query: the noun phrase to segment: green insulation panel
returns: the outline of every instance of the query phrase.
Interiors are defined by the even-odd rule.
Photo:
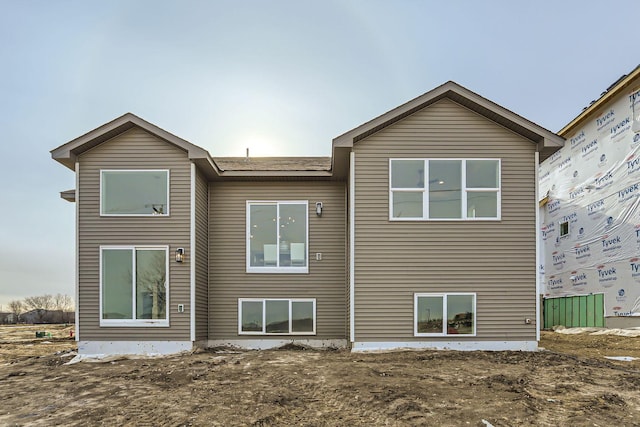
[[[604,294],[591,294],[589,295],[564,297],[545,299],[543,307],[544,329],[550,329],[554,326],[561,325],[567,327],[604,327]]]

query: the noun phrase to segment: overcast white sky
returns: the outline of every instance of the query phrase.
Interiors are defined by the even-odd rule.
[[[10,300],[47,293],[74,293],[75,206],[59,198],[59,191],[75,188],[74,173],[50,159],[50,150],[129,111],[191,142],[206,148],[213,156],[240,156],[248,146],[252,155],[329,156],[332,138],[451,79],[552,131],[558,131],[621,75],[630,72],[640,61],[638,46],[640,6],[639,1],[347,1],[180,1],[0,0],[0,197],[0,304],[4,309]]]

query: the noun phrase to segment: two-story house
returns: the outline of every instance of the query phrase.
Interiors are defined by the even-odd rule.
[[[450,81],[334,139],[331,158],[215,158],[205,150],[129,113],[52,150],[52,157],[76,173],[76,189],[60,193],[77,206],[77,337],[80,353],[170,353],[202,346],[231,345],[248,348],[268,348],[294,341],[305,345],[349,347],[355,351],[398,348],[507,349],[536,350],[539,330],[536,252],[538,163],[562,146],[563,138]]]

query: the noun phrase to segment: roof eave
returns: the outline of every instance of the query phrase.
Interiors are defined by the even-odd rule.
[[[373,134],[422,109],[442,99],[447,98],[510,129],[535,143],[539,144],[540,148],[547,147],[561,147],[564,143],[564,138],[556,134],[469,90],[452,81],[450,81],[438,87],[357,127],[333,139],[333,147],[352,147],[355,142]]]
[[[74,189],[70,190],[61,191],[60,193],[60,197],[65,200],[72,203],[76,201],[76,190]]]
[[[136,126],[177,147],[187,152],[188,158],[203,168],[208,176],[214,175],[220,172],[207,151],[152,124],[131,113],[127,113],[99,127],[52,150],[51,154],[52,158],[70,169],[75,170],[75,163],[78,155],[119,135]]]
[[[604,92],[602,96],[592,103],[570,122],[557,132],[562,136],[567,136],[585,120],[594,114],[603,106],[611,100],[619,95],[621,91],[632,85],[636,78],[640,77],[640,64],[633,71],[616,83],[615,82],[613,87]]]
[[[316,171],[243,171],[234,170],[230,171],[220,172],[219,177],[223,178],[226,177],[332,177],[332,172],[328,170]]]

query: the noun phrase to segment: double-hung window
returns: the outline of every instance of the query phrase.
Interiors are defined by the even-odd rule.
[[[248,201],[246,211],[246,240],[246,268],[248,273],[308,273],[308,201],[279,201],[275,202],[263,201]]]
[[[246,334],[303,335],[315,335],[315,299],[239,299],[239,334]]]
[[[100,326],[169,326],[168,313],[168,246],[102,246],[100,250]]]
[[[105,216],[169,216],[169,170],[101,170],[100,184],[101,188],[100,215]]]
[[[415,293],[414,298],[414,336],[475,335],[476,333],[476,295],[472,293]]]
[[[499,159],[390,159],[389,173],[390,191],[390,220],[499,220],[501,213],[501,163]]]

